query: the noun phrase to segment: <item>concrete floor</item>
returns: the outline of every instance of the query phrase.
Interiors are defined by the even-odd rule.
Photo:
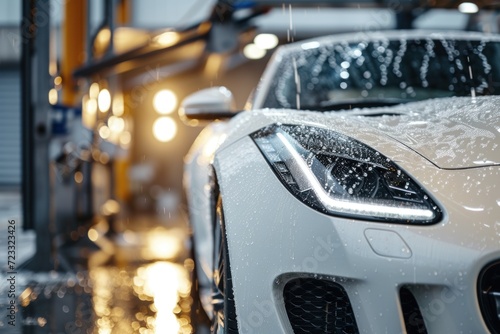
[[[0,333],[10,334],[23,333],[67,333],[76,334],[83,333],[116,334],[139,333],[192,333],[194,325],[190,318],[192,304],[190,275],[193,269],[193,262],[189,255],[189,235],[186,221],[183,217],[171,218],[146,215],[122,217],[114,223],[115,233],[109,233],[109,224],[103,220],[95,224],[88,236],[95,242],[85,241],[86,246],[63,248],[61,253],[75,269],[70,271],[57,271],[35,273],[15,268],[15,274],[11,274],[7,264],[8,222],[14,219],[16,223],[16,266],[30,258],[34,251],[35,236],[33,231],[24,232],[21,228],[21,198],[19,192],[0,193]],[[16,302],[14,327],[9,321],[11,299]],[[8,280],[15,276],[15,298],[10,298],[8,291],[12,288]]]

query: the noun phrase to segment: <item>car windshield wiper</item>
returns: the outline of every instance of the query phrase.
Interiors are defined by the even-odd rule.
[[[364,99],[353,99],[333,100],[320,102],[319,105],[301,106],[300,110],[311,110],[328,111],[347,110],[357,108],[368,108],[377,107],[392,106],[409,102],[413,101],[408,99],[394,98],[366,98]]]

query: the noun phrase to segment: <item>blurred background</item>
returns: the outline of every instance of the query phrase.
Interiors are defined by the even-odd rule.
[[[0,0],[0,232],[0,263],[2,274],[0,285],[0,333],[203,333],[208,331],[190,295],[193,266],[183,184],[183,160],[204,124],[184,124],[176,112],[184,97],[203,88],[226,85],[233,92],[239,109],[243,109],[275,48],[294,41],[342,32],[365,32],[394,29],[470,30],[498,33],[500,28],[500,5],[497,1],[410,0],[317,1],[167,0]],[[10,283],[6,280],[15,275],[15,326],[9,323]],[[15,236],[15,261],[8,263],[8,235]]]

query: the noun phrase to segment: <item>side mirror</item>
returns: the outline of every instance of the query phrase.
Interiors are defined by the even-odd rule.
[[[230,118],[239,112],[235,109],[235,101],[231,92],[226,87],[213,87],[211,88],[203,89],[188,96],[182,102],[179,111],[180,118],[188,123],[192,120],[205,121],[210,121],[218,119]]]

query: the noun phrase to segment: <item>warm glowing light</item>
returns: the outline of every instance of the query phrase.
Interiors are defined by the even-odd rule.
[[[91,98],[87,100],[86,107],[88,109],[86,109],[89,114],[95,115],[97,111],[97,100],[93,98]]]
[[[51,59],[49,63],[49,74],[52,76],[56,75],[58,70],[57,67],[57,61]],[[52,56],[51,58],[53,58]]]
[[[182,322],[182,319],[177,319],[174,312],[178,307],[180,297],[188,298],[191,287],[189,276],[184,267],[176,264],[165,262],[157,262],[150,265],[143,270],[137,270],[138,278],[137,282],[142,283],[142,289],[144,294],[153,298],[156,311],[156,316],[150,320],[155,333],[179,333],[182,327],[189,325]]]
[[[83,181],[83,176],[82,172],[78,171],[74,174],[74,179],[76,183],[82,183]]]
[[[98,106],[100,111],[104,113],[105,112],[106,112],[110,109],[111,105],[111,97],[110,93],[107,89],[103,89],[99,92],[98,97]]]
[[[97,231],[95,229],[91,228],[88,232],[88,238],[92,241],[94,242],[98,239],[99,235]]]
[[[153,231],[147,235],[147,240],[146,245],[148,246],[141,251],[142,257],[147,260],[158,260],[156,259],[169,260],[174,259],[179,253],[183,247],[182,242],[183,233],[174,229],[168,231],[164,229],[158,228]]]
[[[154,42],[164,47],[170,46],[173,45],[179,41],[180,37],[178,33],[169,31],[161,34],[153,38],[153,42]]]
[[[91,269],[90,276],[92,280],[93,292],[92,297],[93,307],[96,317],[95,325],[96,325],[98,334],[108,333],[111,334],[111,331],[114,324],[111,315],[111,302],[113,295],[111,288],[114,286],[109,283],[112,282],[110,271],[103,267],[96,267]],[[116,280],[116,276],[112,278]]]
[[[98,83],[97,82],[93,82],[95,83],[92,83],[89,89],[89,95],[91,99],[97,99],[99,92],[100,88]]]
[[[58,76],[54,78],[54,83],[57,87],[58,86],[62,84],[62,77],[60,76]]]
[[[57,103],[58,99],[58,94],[56,89],[55,88],[51,88],[48,95],[49,102],[50,104],[55,105]]]
[[[154,95],[153,102],[154,109],[160,114],[168,114],[172,113],[177,105],[177,98],[175,94],[170,90],[165,89],[159,91]]]
[[[154,122],[153,127],[153,132],[154,136],[158,141],[163,142],[167,142],[173,139],[177,132],[177,125],[174,120],[170,117],[160,117]]]
[[[460,12],[467,14],[471,14],[476,13],[480,10],[476,4],[469,2],[464,2],[460,4],[458,8]]]
[[[211,78],[216,77],[220,70],[223,64],[223,59],[224,59],[222,55],[215,53],[211,53],[207,58],[204,70],[204,74],[208,77]]]
[[[112,105],[112,109],[113,115],[118,116],[122,116],[124,112],[124,99],[122,94],[120,93],[116,93],[118,94],[114,95]]]
[[[97,39],[99,43],[109,43],[111,35],[111,33],[110,29],[106,28],[100,30],[96,38]]]
[[[141,266],[135,270],[131,270],[103,265],[116,250],[112,247],[106,257],[100,257],[103,251],[94,253],[90,259],[94,265],[89,265],[89,282],[82,282],[83,289],[92,296],[92,304],[94,332],[101,334],[105,333],[136,334],[193,333],[189,315],[191,311],[191,303],[190,292],[191,288],[190,273],[183,265],[161,261]],[[107,239],[98,237],[96,243],[100,248]],[[105,233],[95,225],[91,227],[101,236]],[[136,236],[132,236],[132,242],[139,241]],[[31,291],[21,294],[31,296]],[[129,231],[132,235],[136,233]],[[128,307],[129,303],[132,307]]]
[[[95,99],[90,99],[88,95],[84,95],[82,98],[82,123],[85,127],[89,128],[93,128],[96,120],[95,115],[97,108],[97,103]]]
[[[106,164],[110,161],[110,157],[108,153],[102,152],[99,156],[99,162],[104,165]]]
[[[264,57],[266,53],[266,50],[262,49],[255,44],[251,43],[253,44],[249,44],[244,47],[243,52],[244,56],[249,59],[260,59]]]
[[[110,29],[106,28],[99,30],[95,40],[95,44],[94,44],[97,54],[102,54],[105,52],[109,45],[111,38],[111,33]]]
[[[133,244],[137,243],[138,239],[135,232],[132,231],[127,229],[128,230],[123,231],[122,235],[125,242],[129,244]]]
[[[110,116],[108,120],[108,126],[111,131],[111,132],[118,133],[122,132],[123,131],[125,127],[125,123],[124,119],[119,117],[114,116]]]
[[[273,34],[260,34],[255,37],[254,42],[259,48],[267,50],[275,48],[278,44],[279,40],[277,36]]]
[[[101,138],[106,139],[110,137],[111,132],[108,126],[104,125],[99,128],[99,134]]]
[[[131,143],[131,133],[127,131],[124,131],[120,136],[120,144],[126,147]]]
[[[110,199],[106,201],[101,208],[103,215],[107,216],[119,213],[120,211],[120,204],[115,200]]]

